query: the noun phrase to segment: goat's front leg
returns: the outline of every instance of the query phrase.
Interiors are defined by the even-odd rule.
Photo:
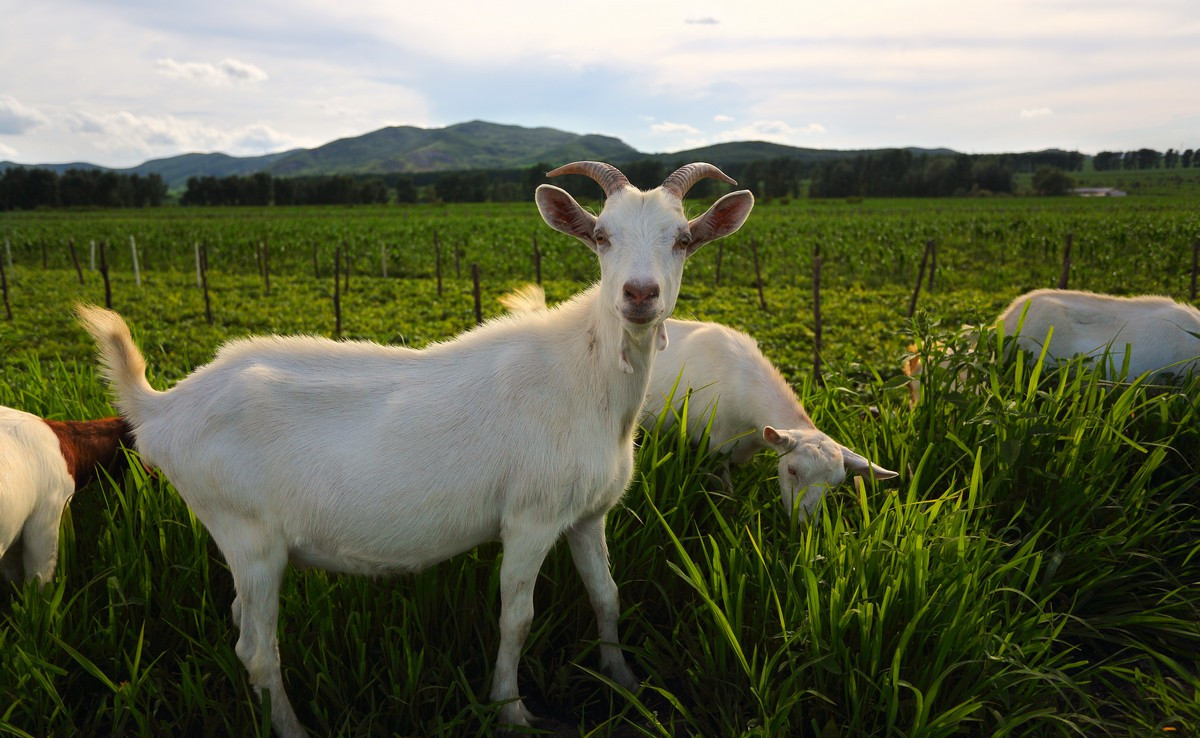
[[[518,689],[517,672],[519,659],[530,628],[534,612],[533,599],[534,586],[541,566],[557,535],[557,531],[528,522],[517,525],[506,526],[503,535],[503,557],[501,567],[501,587],[500,642],[490,698],[496,702],[505,702],[501,709],[501,722],[527,727],[534,717],[524,706]]]
[[[623,652],[620,648],[618,635],[619,599],[618,590],[610,572],[605,532],[605,515],[601,514],[580,521],[566,532],[573,559],[587,591],[596,616],[600,641],[601,665],[619,685],[632,691],[637,688],[638,681],[626,663]]]

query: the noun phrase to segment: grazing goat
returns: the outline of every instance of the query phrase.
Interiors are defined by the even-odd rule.
[[[564,190],[544,184],[536,192],[537,207],[548,225],[585,243],[599,256],[601,282],[550,312],[502,316],[452,340],[420,350],[308,337],[261,337],[228,342],[212,361],[163,393],[146,382],[144,361],[119,315],[96,307],[80,307],[80,319],[96,339],[120,408],[131,419],[143,459],[163,470],[222,551],[235,582],[233,616],[240,629],[236,650],[257,692],[269,691],[273,726],[283,736],[305,734],[283,690],[276,639],[280,580],[288,561],[343,572],[374,574],[422,569],[492,539],[502,541],[500,640],[491,694],[505,723],[526,725],[532,717],[522,704],[517,683],[517,662],[533,618],[533,589],[543,558],[564,534],[598,620],[601,665],[625,688],[637,685],[617,643],[618,593],[609,568],[604,517],[622,496],[632,476],[634,431],[660,338],[660,325],[675,307],[685,259],[703,244],[738,230],[754,205],[750,191],[730,192],[689,223],[681,199],[694,183],[708,176],[733,183],[712,164],[686,164],[651,191],[638,191],[614,166],[577,161],[547,174],[585,174],[600,183],[607,199],[599,216],[587,212]]]
[[[124,460],[122,445],[133,448],[129,424],[117,417],[86,421],[53,421],[7,407],[0,407],[0,571],[10,580],[19,579],[23,567],[24,579],[37,578],[43,586],[50,580],[56,565],[61,515],[71,496],[95,477],[97,467],[103,467],[114,474]]]
[[[1200,358],[1200,309],[1160,296],[1119,297],[1083,291],[1038,289],[1018,297],[998,317],[1006,335],[1015,335],[1018,347],[1037,354],[1050,333],[1050,344],[1046,354],[1056,359],[1068,359],[1079,354],[1104,360],[1102,367],[1113,377],[1121,370],[1126,346],[1130,349],[1127,376],[1131,379],[1146,373],[1154,377],[1168,372],[1183,374],[1196,368]]]
[[[1040,354],[1048,337],[1047,360],[1053,364],[1080,355],[1103,362],[1098,365],[1110,377],[1117,377],[1123,365],[1126,345],[1130,353],[1126,377],[1132,379],[1145,374],[1155,378],[1167,373],[1184,374],[1200,366],[1200,309],[1160,296],[1121,297],[1074,290],[1038,289],[1019,296],[1002,312],[994,323],[1023,350],[1034,355]],[[902,362],[903,371],[909,378],[910,404],[915,405],[920,401],[923,366],[915,344],[909,346],[910,355]],[[948,366],[948,358],[940,363]],[[967,336],[974,343],[974,334]]]
[[[848,476],[873,474],[878,479],[894,478],[898,474],[877,465],[817,429],[786,380],[763,354],[752,337],[719,323],[666,319],[667,345],[656,358],[640,423],[646,427],[654,426],[661,409],[671,402],[676,411],[665,414],[664,428],[673,424],[690,387],[692,418],[712,416],[709,447],[729,455],[733,464],[746,464],[760,449],[770,449],[778,453],[778,479],[783,506],[800,521],[804,521],[818,505],[826,489],[840,484]],[[530,284],[501,298],[502,305],[519,312],[546,310],[545,296],[540,286]],[[690,441],[699,443],[706,424],[693,422],[688,429]]]

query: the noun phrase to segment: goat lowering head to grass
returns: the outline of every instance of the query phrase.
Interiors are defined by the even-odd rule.
[[[0,570],[8,579],[17,580],[23,574],[25,579],[36,579],[44,585],[50,580],[56,566],[61,516],[70,498],[96,476],[98,466],[115,473],[125,458],[122,446],[134,447],[129,425],[120,417],[84,421],[54,421],[7,407],[0,407]]]
[[[526,725],[530,718],[517,687],[517,662],[533,617],[533,589],[543,559],[558,538],[565,535],[598,620],[602,665],[618,683],[631,688],[637,683],[617,644],[618,593],[608,563],[603,521],[632,478],[634,430],[665,320],[675,304],[685,259],[702,244],[737,231],[754,205],[749,191],[731,192],[691,222],[684,217],[681,198],[704,176],[733,181],[708,163],[683,166],[653,191],[638,191],[614,166],[578,161],[548,174],[584,174],[601,183],[607,198],[599,217],[588,213],[562,189],[542,184],[535,193],[538,207],[547,224],[588,244],[601,262],[601,282],[551,311],[500,317],[449,341],[420,350],[306,337],[261,337],[228,342],[211,362],[163,393],[152,389],[145,379],[145,363],[121,317],[96,307],[80,307],[80,319],[96,339],[119,406],[132,421],[143,458],[164,471],[228,560],[236,591],[232,614],[240,629],[236,650],[256,690],[270,692],[273,728],[283,736],[305,734],[284,692],[276,642],[279,588],[287,561],[339,571],[372,574],[421,569],[493,539],[503,543],[499,648],[491,693],[506,723]]]
[[[826,490],[843,482],[849,476],[873,476],[880,480],[898,476],[834,440],[815,426],[792,388],[749,335],[717,323],[669,318],[663,323],[670,343],[655,359],[640,423],[649,429],[667,405],[662,427],[671,427],[687,398],[692,417],[686,432],[691,442],[698,445],[711,415],[710,448],[740,465],[748,462],[760,449],[770,449],[778,455],[778,480],[781,499],[786,509],[799,521],[805,520],[817,507]],[[528,285],[500,298],[503,305],[514,312],[546,310],[545,294],[539,285]]]

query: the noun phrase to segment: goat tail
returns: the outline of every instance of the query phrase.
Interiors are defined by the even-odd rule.
[[[80,304],[76,306],[76,313],[83,327],[90,333],[97,343],[102,370],[116,397],[116,404],[121,414],[130,420],[135,427],[140,426],[146,418],[149,402],[160,393],[152,388],[146,378],[146,364],[143,356],[134,342],[127,324],[118,313],[97,306]]]
[[[527,284],[499,297],[500,304],[511,312],[517,313],[538,312],[547,310],[546,298],[543,288],[537,284]]]

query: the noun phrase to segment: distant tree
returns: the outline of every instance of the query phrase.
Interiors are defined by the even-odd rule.
[[[1074,180],[1065,172],[1060,169],[1052,167],[1043,167],[1033,174],[1032,183],[1035,191],[1038,195],[1049,196],[1059,196],[1068,194],[1074,186]]]
[[[1136,151],[1137,163],[1137,169],[1154,169],[1160,166],[1162,157],[1161,153],[1153,149],[1143,148]]]
[[[1186,168],[1191,167],[1195,161],[1194,150],[1192,149],[1187,149],[1182,154],[1180,158],[1181,167]]]
[[[663,162],[653,159],[645,158],[625,165],[620,169],[634,186],[644,190],[655,188],[661,184],[669,172],[665,171],[665,166]]]
[[[407,176],[402,175],[396,179],[395,185],[396,193],[396,201],[399,203],[413,203],[417,202],[418,196],[418,191],[412,178]]]
[[[1093,168],[1097,171],[1107,171],[1115,169],[1119,167],[1121,158],[1121,154],[1117,152],[1103,151],[1096,154],[1093,158]]]
[[[1163,156],[1163,164],[1165,168],[1172,169],[1176,167],[1179,159],[1179,153],[1172,148],[1167,150]]]

